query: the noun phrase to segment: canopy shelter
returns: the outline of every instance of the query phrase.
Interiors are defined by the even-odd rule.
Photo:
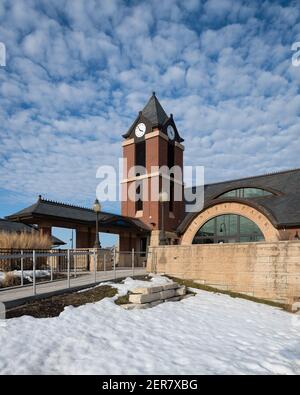
[[[52,227],[70,228],[76,230],[76,248],[93,248],[96,234],[96,214],[92,209],[46,200],[40,196],[36,203],[16,213],[6,217],[9,221],[18,222],[31,225],[37,225],[41,232],[52,235]],[[131,218],[111,213],[99,212],[99,231],[105,233],[118,234],[123,241],[123,248],[137,248],[137,240],[147,237],[150,233],[150,229],[138,219]],[[124,244],[124,240],[129,240],[129,243]]]

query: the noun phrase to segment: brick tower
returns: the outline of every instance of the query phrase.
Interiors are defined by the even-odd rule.
[[[122,185],[123,200],[122,205],[122,215],[138,218],[150,227],[156,233],[164,228],[169,239],[176,237],[174,233],[184,216],[184,199],[177,200],[178,187],[183,192],[183,175],[172,174],[164,175],[157,170],[165,165],[170,169],[177,166],[183,169],[183,154],[184,148],[182,144],[183,140],[179,134],[172,114],[168,116],[162,107],[154,92],[143,110],[139,112],[138,116],[124,137],[123,148],[123,158],[127,160],[127,166],[124,170]],[[165,189],[166,181],[168,185],[167,190],[168,201],[162,204],[157,197],[158,193]],[[147,168],[145,172],[137,168],[133,173],[129,170],[134,166],[141,166]],[[134,189],[136,196],[135,202],[128,197]],[[147,189],[148,195],[144,196]]]

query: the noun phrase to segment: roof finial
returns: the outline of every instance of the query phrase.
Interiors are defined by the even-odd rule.
[[[42,195],[39,195],[38,198],[39,201],[43,200],[42,199]]]
[[[172,120],[173,118],[173,114],[171,112],[170,117]]]
[[[153,96],[156,96],[156,92],[154,90],[152,93]]]

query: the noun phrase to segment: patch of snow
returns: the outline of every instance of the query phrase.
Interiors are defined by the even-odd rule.
[[[41,278],[48,277],[52,274],[51,273],[49,270],[36,270],[35,272],[36,278]],[[23,271],[23,278],[24,278],[32,282],[33,280],[33,271],[28,270],[24,270],[26,271]],[[14,270],[16,271],[13,271],[14,276],[22,278],[22,272],[20,271]]]
[[[14,271],[8,272],[0,272],[0,282],[3,282],[5,278],[6,274],[14,275],[16,277],[22,278],[22,272],[17,270]],[[36,270],[36,278],[41,278],[45,277],[50,276],[51,272],[48,270]],[[23,273],[23,278],[26,279],[31,282],[33,281],[33,271],[29,270],[24,270]]]
[[[0,283],[2,283],[4,281],[6,273],[0,271]]]
[[[196,290],[196,296],[174,303],[165,303],[151,309],[127,311],[116,305],[113,298],[106,298],[94,304],[88,304],[77,308],[67,307],[59,317],[46,319],[37,319],[27,316],[6,321],[4,326],[0,326],[0,373],[5,374],[197,374],[300,374],[300,316],[295,316],[279,309],[224,295]],[[123,284],[111,284],[119,290],[119,295],[137,287],[165,283],[171,281],[163,277],[154,276],[151,282],[138,281],[127,278]]]

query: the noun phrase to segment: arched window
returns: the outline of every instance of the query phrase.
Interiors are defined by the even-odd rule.
[[[258,226],[252,221],[245,217],[234,214],[225,214],[213,218],[207,222],[199,229],[194,238],[193,244],[202,244],[225,243],[254,242],[263,241],[264,237]]]
[[[228,197],[247,198],[251,198],[267,196],[273,195],[272,193],[266,190],[258,188],[238,188],[240,189],[235,189],[227,192],[218,196],[219,197]]]

